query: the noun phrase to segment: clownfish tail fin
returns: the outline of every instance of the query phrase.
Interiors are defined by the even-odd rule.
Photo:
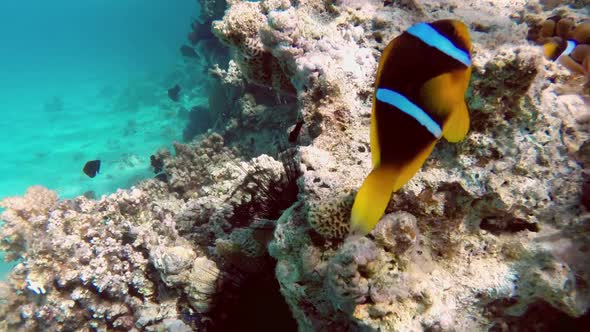
[[[351,234],[365,235],[372,231],[383,215],[391,197],[392,193],[398,190],[409,181],[422,166],[427,158],[431,153],[435,145],[436,139],[414,157],[414,159],[403,165],[398,166],[383,164],[376,166],[364,181],[355,198],[351,213]]]
[[[351,213],[351,234],[366,235],[374,228],[383,215],[391,197],[398,175],[396,169],[392,167],[382,166],[376,166],[371,172],[364,181],[355,198]]]

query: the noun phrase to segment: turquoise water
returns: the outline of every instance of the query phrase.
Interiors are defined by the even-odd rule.
[[[167,99],[166,89],[181,80],[185,61],[180,57],[179,46],[184,43],[192,19],[199,14],[196,0],[93,0],[75,1],[71,0],[35,1],[3,1],[0,5],[0,147],[2,154],[0,165],[0,197],[22,195],[29,186],[38,184],[56,190],[62,199],[93,191],[98,198],[119,188],[128,188],[139,180],[153,175],[149,167],[149,156],[161,147],[169,146],[175,140],[181,140],[185,121],[178,116],[180,105]],[[81,172],[85,162],[94,159],[102,159],[101,174],[92,179]],[[8,264],[0,265],[0,274],[5,273]]]

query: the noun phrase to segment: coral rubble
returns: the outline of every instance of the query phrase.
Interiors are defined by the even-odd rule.
[[[544,58],[541,50],[527,41],[528,24],[542,21],[553,7],[578,1],[496,1],[454,0],[378,1],[202,0],[204,20],[212,20],[212,31],[230,50],[232,61],[211,68],[209,111],[215,115],[218,134],[203,134],[190,144],[175,144],[175,153],[160,151],[154,156],[167,176],[165,181],[151,180],[94,201],[83,197],[61,201],[48,189],[33,187],[22,197],[3,199],[2,247],[8,258],[21,260],[1,289],[5,299],[0,306],[0,330],[129,330],[168,331],[231,329],[259,314],[252,308],[259,308],[267,317],[257,331],[290,324],[288,316],[268,314],[286,303],[300,331],[326,330],[439,331],[527,330],[518,320],[533,321],[541,328],[555,328],[555,316],[574,329],[586,320],[590,303],[590,241],[588,205],[589,144],[588,107],[582,94],[563,94],[562,85],[574,75]],[[380,53],[390,40],[415,22],[450,17],[458,18],[470,26],[473,45],[473,76],[467,96],[472,122],[467,139],[456,146],[441,141],[419,173],[393,197],[379,225],[366,238],[347,237],[351,200],[371,166],[369,128],[374,76]],[[305,127],[297,144],[286,143],[290,127],[303,120]],[[584,9],[560,7],[575,16]]]

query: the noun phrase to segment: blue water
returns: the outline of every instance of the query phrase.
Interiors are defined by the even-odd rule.
[[[184,43],[192,19],[198,15],[197,1],[193,0],[51,0],[21,0],[0,2],[0,150],[2,154],[0,165],[0,197],[22,195],[29,186],[39,184],[56,190],[63,199],[94,190],[97,197],[114,191],[118,188],[128,188],[139,180],[154,175],[149,168],[149,156],[161,147],[168,146],[175,140],[181,140],[184,121],[178,117],[179,105],[168,101],[166,94],[167,85],[176,83],[174,75],[184,64],[179,52],[180,45]],[[101,174],[91,180],[81,170],[85,162],[93,159],[102,159]],[[8,265],[0,265],[0,274],[5,273]]]

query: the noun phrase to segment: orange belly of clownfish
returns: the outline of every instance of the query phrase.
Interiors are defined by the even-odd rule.
[[[384,213],[392,194],[408,182],[421,167],[432,151],[436,142],[442,137],[452,142],[461,141],[469,130],[469,114],[464,100],[471,73],[471,45],[467,27],[461,22],[454,20],[441,20],[430,23],[420,23],[413,26],[391,41],[385,49],[381,57],[376,77],[371,122],[371,141],[373,169],[364,181],[356,196],[351,213],[351,233],[365,235],[373,229]]]

